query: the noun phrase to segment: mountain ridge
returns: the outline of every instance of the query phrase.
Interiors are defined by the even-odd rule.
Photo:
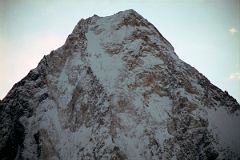
[[[28,75],[19,82],[15,84],[6,97],[0,103],[0,128],[1,132],[0,157],[7,159],[56,159],[184,159],[216,159],[227,158],[236,159],[240,156],[238,151],[239,141],[226,137],[226,131],[221,129],[220,117],[224,115],[226,124],[222,125],[230,130],[229,135],[237,139],[239,130],[234,127],[239,125],[239,105],[235,99],[211,84],[209,80],[194,68],[179,59],[175,52],[173,47],[152,24],[145,19],[134,10],[126,10],[111,16],[103,17],[95,16],[80,20],[68,37],[64,45],[43,58],[35,69],[31,70]]]

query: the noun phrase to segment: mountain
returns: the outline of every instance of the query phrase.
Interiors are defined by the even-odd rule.
[[[235,99],[215,86],[205,77],[195,69],[178,58],[173,47],[159,32],[153,25],[133,10],[126,10],[111,16],[101,17],[95,15],[87,19],[81,19],[68,37],[64,45],[43,58],[35,69],[31,70],[26,77],[14,85],[7,95],[0,103],[0,156],[2,160],[14,159],[19,160],[26,159],[33,160],[37,159],[62,160],[108,160],[147,160],[172,159],[187,160],[240,159],[240,106]]]

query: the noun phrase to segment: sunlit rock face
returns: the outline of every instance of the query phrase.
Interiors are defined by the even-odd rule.
[[[133,10],[127,10],[108,17],[100,17],[95,15],[85,20],[83,19],[76,25],[73,31],[68,37],[64,45],[43,58],[35,69],[31,70],[27,76],[19,82],[15,84],[6,97],[0,103],[0,159],[28,159],[33,160],[37,159],[66,160],[109,160],[142,160],[177,159],[182,160],[187,159],[191,160],[196,159],[207,160],[218,159],[238,159],[240,155],[240,111],[240,107],[236,100],[209,82],[210,81],[195,69],[178,58],[173,47],[158,31],[153,25]]]

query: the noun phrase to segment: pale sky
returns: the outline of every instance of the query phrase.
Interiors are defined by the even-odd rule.
[[[31,0],[0,0],[0,99],[2,99],[16,82],[20,81],[31,69],[35,68],[42,57],[61,46],[74,27],[81,18],[85,18],[95,15],[104,16],[111,15],[119,11],[129,9],[134,9],[144,17],[150,21],[174,47],[177,54],[181,59],[188,63],[202,73],[215,85],[226,91],[240,102],[240,4],[240,0],[120,0],[64,0],[43,0],[39,1]]]

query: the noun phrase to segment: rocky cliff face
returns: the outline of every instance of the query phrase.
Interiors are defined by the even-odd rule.
[[[19,82],[15,84],[8,94],[0,103],[0,159],[59,159],[80,160],[103,159],[122,160],[127,159],[132,160],[157,159],[190,159],[236,159],[240,157],[240,120],[239,116],[240,107],[236,100],[229,95],[210,83],[208,79],[192,67],[179,59],[172,46],[158,31],[153,25],[133,10],[127,10],[108,17],[99,17],[95,15],[85,20],[80,20],[62,47],[43,57],[37,68],[31,70],[27,76]]]

